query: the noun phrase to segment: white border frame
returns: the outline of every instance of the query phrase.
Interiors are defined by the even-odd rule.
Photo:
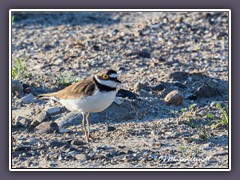
[[[229,9],[10,9],[9,12],[9,119],[9,171],[231,171],[231,49],[231,10]],[[93,169],[95,168],[89,169],[74,169],[76,168],[69,169],[65,168],[57,169],[59,168],[53,169],[55,168],[43,169],[39,168],[33,169],[15,169],[11,167],[12,164],[11,159],[12,149],[11,144],[12,146],[11,136],[12,132],[11,131],[11,116],[12,112],[11,105],[11,69],[12,65],[11,42],[12,41],[11,34],[11,25],[12,23],[11,18],[11,14],[14,10],[14,12],[21,11],[25,11],[32,12],[30,11],[43,12],[56,12],[60,11],[65,12],[78,12],[76,11],[83,12],[112,12],[116,11],[149,12],[153,11],[166,12],[211,12],[220,11],[218,12],[224,11],[229,13],[229,63],[229,68],[228,66],[229,74],[229,92],[229,133],[228,131],[229,139],[229,158],[228,156],[229,164],[229,168],[227,169],[171,169],[164,169],[166,168],[158,169],[103,169],[105,168],[99,169]]]

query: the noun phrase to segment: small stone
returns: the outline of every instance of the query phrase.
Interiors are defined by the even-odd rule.
[[[50,120],[49,117],[50,119],[50,115],[45,111],[41,112],[38,116],[38,121],[41,122],[45,122]]]
[[[134,91],[136,92],[140,92],[138,91],[144,90],[149,91],[150,89],[150,87],[146,85],[139,82],[137,82],[134,86]]]
[[[159,84],[150,88],[153,90],[156,91],[161,91],[165,89],[165,85],[162,83]]]
[[[71,143],[72,145],[81,146],[79,145],[83,145],[87,144],[83,141],[76,139],[74,140],[72,140]]]
[[[138,56],[141,57],[146,58],[150,58],[151,56],[150,52],[146,49],[142,49],[144,50],[138,52]]]
[[[12,90],[11,88],[12,92],[13,93],[17,92],[19,94],[23,94],[23,87],[21,82],[17,80],[12,80],[12,88],[11,86]]]
[[[49,146],[52,147],[61,147],[65,145],[67,143],[63,142],[57,141],[53,141],[49,143]]]
[[[184,89],[188,88],[183,84],[179,82],[175,82],[174,85],[174,86]]]
[[[173,91],[172,90],[169,94],[168,93],[164,99],[167,104],[170,105],[182,105],[183,103],[183,95],[180,91],[176,90]]]
[[[33,128],[34,128],[40,124],[40,122],[36,120],[32,121],[30,126]]]
[[[44,133],[52,133],[57,132],[59,131],[59,127],[58,127],[57,123],[53,122],[44,122],[40,124],[35,128],[37,132],[41,134]]]
[[[78,160],[85,161],[89,159],[89,157],[85,154],[78,154],[74,157]]]
[[[228,152],[220,152],[222,153],[217,153],[212,156],[224,156],[228,155]]]
[[[21,99],[22,102],[28,104],[37,102],[39,100],[35,99],[35,98],[32,93],[31,93],[27,95],[22,98]]]
[[[195,94],[189,93],[187,93],[183,96],[187,99],[192,100],[197,100],[197,96]]]
[[[216,88],[214,88],[206,84],[200,87],[194,92],[198,97],[205,98],[215,97],[220,94],[218,89]]]
[[[65,129],[61,129],[60,128],[59,133],[65,134],[63,133],[68,133],[72,132],[72,131],[66,128]]]
[[[116,128],[112,126],[107,126],[106,129],[107,132],[110,132],[116,130]]]
[[[51,107],[47,109],[46,112],[49,116],[53,116],[61,113],[61,108],[57,107]]]
[[[15,123],[16,121],[16,126],[18,126],[26,128],[30,126],[31,122],[31,120],[22,116],[18,116],[17,118],[16,116]]]
[[[169,78],[174,80],[175,81],[182,81],[187,79],[188,75],[188,73],[179,71],[180,72],[174,72],[169,74]]]
[[[88,155],[90,156],[88,157],[92,157],[96,154],[95,153],[93,149],[91,149]]]

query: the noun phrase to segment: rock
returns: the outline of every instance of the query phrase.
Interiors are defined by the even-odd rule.
[[[155,86],[152,86],[151,89],[155,91],[160,91],[164,90],[166,86],[162,83],[159,84]]]
[[[92,157],[96,154],[95,153],[93,149],[91,149],[88,155],[90,156],[88,157]]]
[[[74,145],[78,146],[87,144],[83,141],[76,139],[75,139],[71,141],[71,144]]]
[[[150,91],[148,90],[152,89],[148,86],[139,82],[137,82],[134,86],[134,91],[136,92],[140,92],[142,90]]]
[[[220,94],[219,90],[216,88],[214,88],[206,84],[205,84],[201,86],[193,93],[197,95],[197,97],[204,98],[216,97],[216,96]]]
[[[31,122],[31,120],[22,116],[18,116],[17,118],[16,116],[15,123],[16,121],[16,126],[18,126],[26,128],[30,126]]]
[[[182,105],[183,103],[183,95],[180,91],[176,90],[172,91],[166,95],[165,99],[164,97],[165,102],[169,105]]]
[[[137,98],[138,95],[130,91],[122,89],[120,89],[117,94],[116,96],[124,98],[126,97],[130,99],[137,99],[138,97]]]
[[[58,124],[59,127],[65,127],[75,125],[79,125],[82,121],[82,115],[80,114],[76,114],[72,112],[54,121]],[[91,115],[90,116],[91,118]]]
[[[151,56],[150,52],[146,49],[142,49],[144,50],[138,52],[138,56],[141,57],[146,58],[150,58]]]
[[[197,96],[195,94],[191,93],[187,93],[183,96],[187,99],[192,100],[197,100]]]
[[[58,147],[58,148],[63,146],[67,143],[63,142],[57,141],[54,141],[50,142],[49,146],[52,147]]]
[[[48,113],[45,111],[44,111],[40,113],[37,118],[40,123],[43,122],[49,121],[50,120],[50,116],[49,113]]]
[[[44,108],[46,109],[46,113],[50,116],[53,116],[61,113],[61,108],[57,107],[51,107],[49,108]]]
[[[85,161],[89,159],[89,157],[85,154],[78,154],[74,157],[78,160]]]
[[[34,128],[40,124],[40,122],[36,120],[32,121],[30,126],[33,128]]]
[[[31,93],[27,95],[22,98],[21,99],[22,102],[28,104],[37,102],[39,100],[35,99],[35,98],[32,93]]]
[[[175,82],[174,85],[175,86],[180,88],[185,89],[188,87],[183,84],[179,82]]]
[[[110,132],[116,130],[116,128],[112,126],[107,126],[106,128],[106,132]]]
[[[11,86],[12,90],[11,88],[12,93],[16,93],[17,92],[19,94],[23,94],[23,87],[21,82],[17,80],[12,80],[12,88]]]
[[[59,131],[59,127],[57,123],[53,122],[44,122],[40,124],[35,128],[37,132],[41,134],[44,133],[52,133],[57,132]]]
[[[31,87],[28,87],[24,89],[23,92],[27,94],[34,93]]]
[[[187,79],[188,75],[188,73],[187,72],[183,72],[179,71],[180,72],[174,72],[169,74],[169,78],[175,81],[182,81]]]
[[[63,133],[68,133],[73,132],[71,130],[64,128],[66,129],[61,129],[60,128],[59,133],[65,134]]]
[[[228,152],[220,152],[222,153],[217,153],[212,156],[224,156],[228,155]]]

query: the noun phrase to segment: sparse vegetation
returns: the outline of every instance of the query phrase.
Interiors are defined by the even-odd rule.
[[[200,138],[206,141],[210,137],[209,133],[208,133],[206,128],[205,125],[203,125],[201,126],[193,122],[194,116],[194,112],[197,105],[195,104],[190,105],[188,108],[183,108],[181,111],[183,112],[182,117],[183,117],[187,120],[186,123],[187,124],[194,128],[196,128],[198,131],[199,138]]]
[[[13,26],[14,25],[14,21],[15,17],[13,16],[11,16],[11,21]]]
[[[226,109],[228,108],[223,108],[221,104],[219,103],[217,103],[216,106],[220,111],[222,113],[220,117],[218,117],[212,114],[213,113],[208,113],[207,116],[208,119],[213,119],[214,121],[212,122],[216,124],[216,127],[228,126],[229,122],[228,114]]]
[[[12,66],[12,79],[19,79],[21,77],[32,77],[32,74],[31,73],[27,73],[26,66],[26,58],[24,57],[20,58],[17,58],[17,60],[15,64],[15,65]]]

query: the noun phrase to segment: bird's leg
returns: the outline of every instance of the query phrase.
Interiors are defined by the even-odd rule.
[[[87,133],[85,123],[85,113],[82,113],[83,119],[82,120],[82,124],[84,132],[86,137],[86,141],[88,142]]]
[[[89,118],[90,114],[89,111],[86,117],[87,127],[88,133],[87,131],[88,135],[88,139],[90,136],[90,127]]]

